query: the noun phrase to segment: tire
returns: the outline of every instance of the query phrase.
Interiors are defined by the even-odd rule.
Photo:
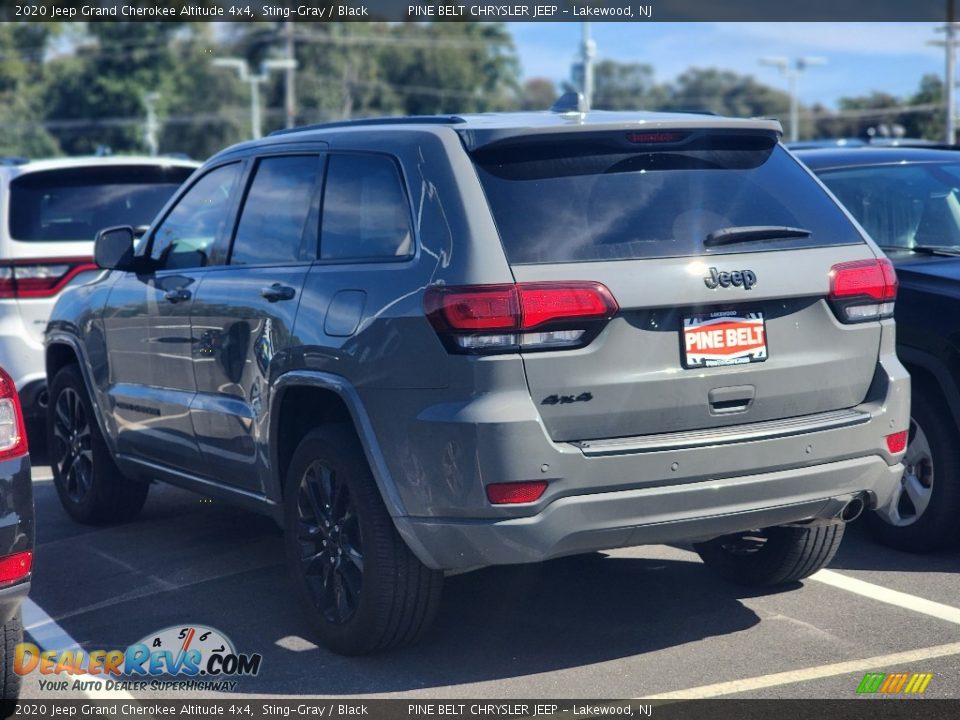
[[[960,446],[957,427],[946,408],[924,391],[917,388],[913,391],[908,446],[904,458],[904,472],[896,499],[889,509],[882,509],[865,516],[865,523],[871,536],[880,543],[898,549],[913,552],[924,552],[955,545],[959,539],[956,519],[960,513]]]
[[[64,509],[75,521],[85,524],[106,524],[123,522],[134,518],[142,510],[150,485],[125,478],[115,463],[104,440],[94,414],[91,400],[77,365],[68,365],[58,372],[51,385],[47,417],[47,446],[56,489]]]
[[[21,677],[14,670],[15,647],[23,641],[23,632],[20,609],[18,608],[15,615],[2,626],[0,626],[0,682],[2,686],[0,690],[0,697],[4,701],[0,707],[0,716],[7,717],[12,713],[13,707],[12,701],[17,700],[20,694],[21,684]]]
[[[363,655],[411,644],[421,637],[433,620],[439,604],[444,573],[427,568],[411,552],[398,533],[384,505],[356,435],[347,425],[332,425],[310,432],[300,443],[292,457],[284,488],[285,540],[288,563],[299,600],[316,635],[327,648],[341,655]]]
[[[845,523],[838,520],[800,525],[781,526],[722,537],[693,545],[704,563],[724,579],[741,585],[766,587],[794,583],[813,574],[828,565],[838,549],[843,536]]]

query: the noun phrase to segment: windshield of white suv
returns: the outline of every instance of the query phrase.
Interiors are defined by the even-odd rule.
[[[194,170],[189,167],[138,166],[114,166],[74,168],[31,172],[15,178],[10,185],[10,204],[9,231],[12,238],[19,241],[83,241],[92,242],[97,232],[103,228],[126,225],[135,227],[149,224],[179,186]]]
[[[476,166],[509,260],[513,264],[633,259],[789,249],[860,243],[864,240],[834,201],[782,147],[750,138],[708,137],[700,144],[673,148],[645,146],[626,152],[620,147],[611,152],[596,143],[583,149],[570,145],[510,147],[500,151],[483,151],[473,154]]]
[[[960,163],[915,163],[891,165],[861,166],[823,171],[819,176],[880,246],[886,249],[923,251],[929,248],[960,247]]]

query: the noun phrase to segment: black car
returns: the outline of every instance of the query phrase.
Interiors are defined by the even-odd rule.
[[[899,500],[891,513],[868,515],[868,525],[878,539],[886,544],[906,550],[923,551],[951,545],[960,540],[957,519],[960,509],[960,154],[957,150],[906,148],[834,149],[798,151],[795,155],[813,170],[884,250],[895,265],[900,284],[895,310],[898,355],[913,377],[911,425]]]
[[[0,368],[0,701],[0,716],[7,717],[13,710],[11,702],[19,696],[21,677],[15,673],[12,655],[16,646],[24,640],[20,608],[29,591],[32,572],[34,543],[34,510],[31,479],[31,466],[21,404],[14,382],[7,372]]]

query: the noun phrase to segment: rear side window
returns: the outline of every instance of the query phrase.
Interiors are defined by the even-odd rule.
[[[125,225],[136,227],[150,224],[175,191],[193,171],[191,167],[123,166],[89,167],[31,172],[15,178],[10,185],[10,206],[9,229],[11,238],[21,241],[93,241],[97,231],[107,227]]]
[[[211,258],[217,238],[222,235],[229,215],[232,190],[239,177],[241,168],[240,163],[233,163],[212,169],[197,181],[182,195],[154,233],[150,255],[160,269],[180,269],[201,267],[211,264]]]
[[[509,261],[518,264],[670,257],[862,243],[862,238],[840,209],[790,155],[771,139],[748,137],[742,140],[720,136],[684,148],[660,149],[648,144],[631,152],[621,144],[590,143],[535,145],[479,152],[473,157]],[[715,230],[748,226],[785,226],[809,230],[808,236],[704,247],[704,239]]]
[[[414,251],[409,204],[399,171],[395,163],[385,155],[330,155],[323,202],[323,214],[321,234],[321,258],[326,260],[363,259],[395,259],[409,257]]]
[[[316,186],[320,172],[320,158],[316,155],[266,157],[259,161],[254,179],[247,195],[234,241],[230,264],[251,264],[290,263],[313,259],[306,255],[304,235],[308,225],[308,218],[313,212]],[[312,235],[315,248],[316,232]]]

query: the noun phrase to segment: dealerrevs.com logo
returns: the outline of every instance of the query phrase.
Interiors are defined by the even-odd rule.
[[[258,675],[263,657],[258,653],[238,653],[230,639],[216,629],[200,625],[170,626],[146,637],[124,649],[74,650],[42,650],[32,643],[21,643],[15,648],[14,669],[19,676],[34,673],[47,677],[39,679],[40,691],[91,690],[188,690],[233,691],[238,684],[237,677]]]

